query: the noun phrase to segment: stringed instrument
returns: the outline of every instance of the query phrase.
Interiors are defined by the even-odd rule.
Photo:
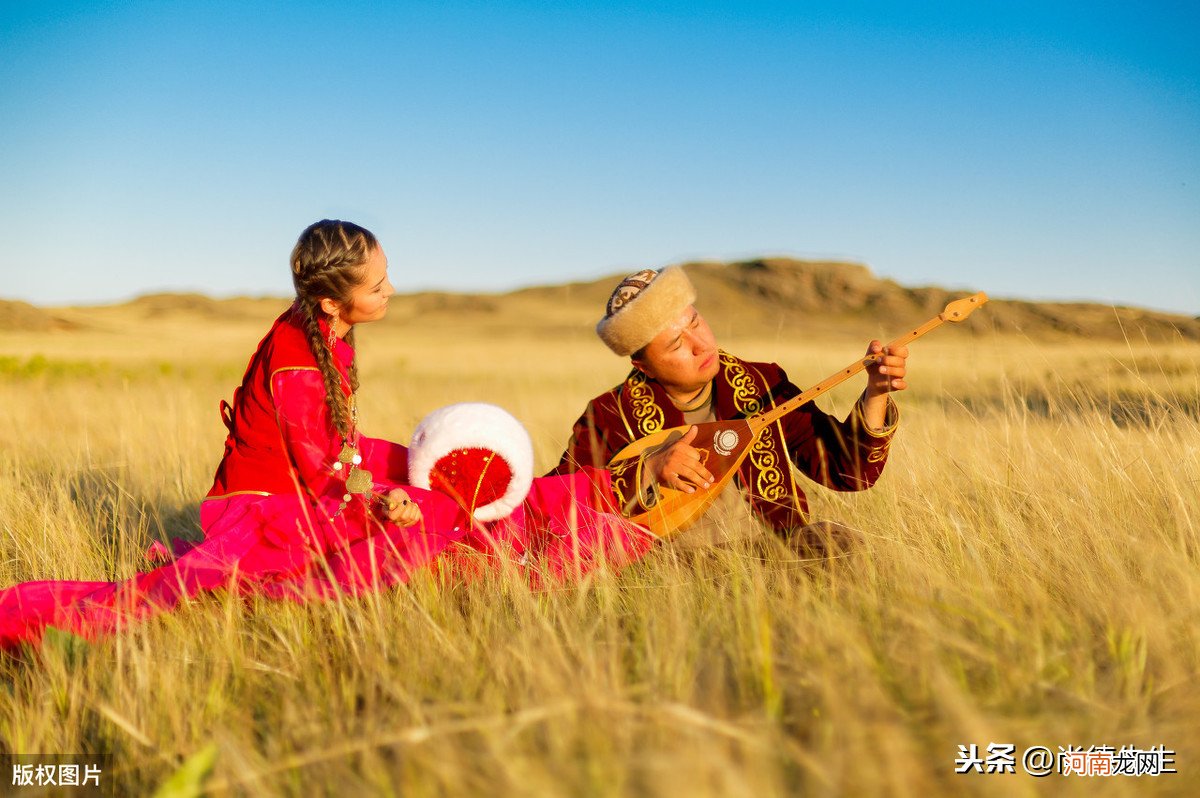
[[[647,527],[657,536],[666,537],[685,528],[701,517],[734,476],[760,434],[780,418],[819,396],[883,358],[884,354],[880,353],[862,358],[798,395],[770,409],[745,418],[681,426],[659,431],[630,443],[612,458],[610,465],[652,454],[680,440],[695,425],[697,433],[691,445],[700,451],[701,461],[715,478],[708,488],[696,487],[695,492],[689,493],[660,485],[658,502],[651,509],[630,519]],[[885,348],[904,346],[947,322],[957,323],[963,321],[976,309],[988,301],[987,295],[981,292],[948,304],[940,314],[891,342]]]

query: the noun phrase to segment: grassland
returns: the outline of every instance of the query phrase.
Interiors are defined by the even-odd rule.
[[[147,795],[191,754],[214,742],[219,755],[208,788],[213,794],[380,795],[1190,795],[1200,783],[1200,347],[1193,343],[1060,341],[1048,346],[1014,336],[960,338],[947,329],[914,346],[900,432],[881,483],[861,495],[809,491],[817,517],[839,519],[867,533],[862,550],[830,565],[809,562],[780,547],[725,549],[683,556],[664,548],[631,568],[555,592],[532,593],[511,573],[443,590],[428,580],[354,601],[295,606],[212,595],[83,651],[49,644],[39,660],[0,662],[0,742],[8,752],[110,753],[122,792]],[[196,534],[195,505],[207,489],[224,440],[216,403],[230,394],[269,316],[220,322],[180,317],[124,321],[114,309],[110,324],[74,332],[0,335],[0,584],[45,578],[116,579],[145,568],[139,554],[153,537]],[[622,376],[622,365],[584,334],[564,339],[384,325],[361,330],[363,426],[372,434],[403,440],[424,413],[451,401],[486,400],[506,406],[527,424],[542,468],[551,465],[585,400]],[[1007,775],[954,774],[959,744],[1166,746],[1177,751],[1175,776],[1096,779]],[[745,357],[778,359],[800,385],[813,383],[860,354],[865,340],[833,334],[816,340],[732,339],[727,346]],[[821,404],[844,413],[858,390],[848,387]]]

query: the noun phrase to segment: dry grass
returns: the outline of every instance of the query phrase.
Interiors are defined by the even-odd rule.
[[[915,345],[900,434],[881,484],[859,495],[810,494],[818,515],[842,520],[869,533],[864,550],[826,569],[778,548],[718,550],[684,558],[664,549],[620,574],[603,574],[573,588],[535,595],[509,574],[444,590],[425,580],[356,601],[297,606],[210,596],[81,653],[49,645],[40,661],[0,663],[0,738],[8,751],[111,752],[122,792],[145,794],[209,741],[219,747],[213,794],[814,795],[1190,794],[1200,782],[1200,698],[1193,686],[1200,668],[1200,347],[1194,345],[1036,344],[1011,338],[956,338],[951,329]],[[142,567],[138,554],[153,536],[195,533],[195,502],[207,489],[224,439],[216,402],[230,395],[264,321],[118,323],[103,331],[0,336],[0,585],[35,578],[122,578]],[[370,433],[403,440],[422,414],[450,401],[487,400],[506,406],[529,426],[542,468],[550,466],[586,399],[622,376],[621,365],[588,339],[549,341],[386,327],[362,330],[364,424]],[[1105,779],[953,774],[958,744],[1167,746],[1178,751],[1178,776]],[[813,383],[859,354],[863,342],[841,340],[729,342],[740,355],[778,359],[801,384]],[[823,405],[844,413],[856,393],[845,389]]]

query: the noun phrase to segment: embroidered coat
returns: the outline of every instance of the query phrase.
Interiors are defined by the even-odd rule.
[[[733,480],[745,491],[753,513],[781,534],[808,523],[808,504],[795,470],[820,485],[840,492],[868,489],[881,475],[898,419],[896,406],[889,401],[885,430],[873,431],[865,424],[858,403],[845,421],[839,421],[809,402],[775,422],[755,443]],[[635,368],[621,384],[592,400],[574,426],[572,437],[554,473],[565,474],[586,466],[606,467],[617,453],[632,441],[663,429],[685,425],[683,413],[674,406],[662,386]],[[801,393],[777,364],[745,361],[723,351],[719,355],[720,369],[713,383],[716,420],[744,419]],[[636,482],[641,471],[635,459],[610,467],[614,497],[630,517],[645,512],[652,493]]]

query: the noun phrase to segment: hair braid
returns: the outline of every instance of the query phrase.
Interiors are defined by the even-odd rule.
[[[308,341],[324,380],[327,405],[335,428],[344,438],[350,434],[351,421],[348,403],[342,388],[342,378],[319,324],[323,312],[320,306],[321,300],[328,298],[341,305],[348,304],[352,290],[361,283],[363,265],[378,244],[376,237],[364,228],[349,222],[334,220],[323,220],[309,226],[299,237],[291,256],[291,266],[298,304],[303,316]],[[356,365],[352,360],[349,370],[350,391],[357,391],[359,383]],[[351,330],[344,339],[353,347],[354,338]]]
[[[359,386],[359,380],[357,368],[357,362],[354,358],[350,363],[349,372],[349,380],[352,393],[357,393]],[[344,338],[352,349],[356,349],[355,333],[352,327],[347,333]]]
[[[347,400],[341,384],[341,375],[334,364],[332,355],[325,338],[319,326],[317,317],[313,315],[309,309],[302,306],[306,333],[309,345],[315,356],[324,381],[326,405],[329,409],[331,422],[343,438],[350,436],[350,415]]]

